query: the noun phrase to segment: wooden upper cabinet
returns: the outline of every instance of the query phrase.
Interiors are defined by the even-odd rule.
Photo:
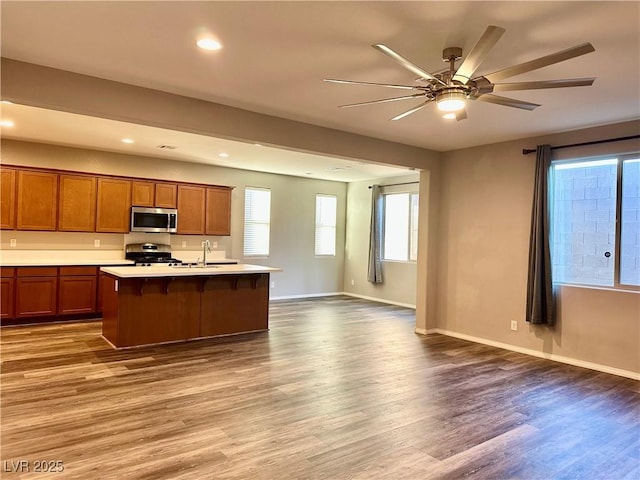
[[[128,233],[130,229],[131,189],[131,181],[113,178],[98,178],[97,185],[97,211],[96,232]]]
[[[2,169],[0,172],[0,193],[1,197],[0,208],[0,229],[15,229],[16,193],[16,171],[9,169]]]
[[[161,208],[177,208],[177,184],[159,183],[155,183],[155,206]]]
[[[61,174],[59,183],[58,230],[63,231],[94,232],[96,225],[96,208],[97,182],[96,177],[90,176],[82,176]]]
[[[51,231],[56,230],[58,203],[58,175],[54,173],[18,170],[17,199],[17,217],[16,228],[22,230],[36,230]]]
[[[177,234],[205,234],[205,203],[206,191],[205,187],[185,185],[178,185],[178,219]]]
[[[176,208],[177,202],[177,184],[157,183],[145,181],[132,181],[132,206],[167,208]]]
[[[132,181],[132,206],[150,207],[154,207],[155,193],[155,185],[153,182],[139,181]]]
[[[206,225],[205,234],[210,235],[229,236],[231,233],[231,189],[227,188],[214,188],[210,187],[206,189]]]

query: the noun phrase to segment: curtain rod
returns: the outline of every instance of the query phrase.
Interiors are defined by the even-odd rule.
[[[640,135],[632,135],[634,136],[620,137],[616,138],[599,140],[587,142],[566,145],[556,146],[552,146],[551,150],[566,148],[592,145],[613,142],[621,141],[640,138]],[[523,149],[521,154],[525,155],[536,152],[536,149]]]
[[[412,181],[414,182],[408,182],[392,184],[380,185],[376,185],[382,188],[394,186],[406,185],[413,184],[418,184],[421,182],[417,181]],[[368,188],[370,189],[374,186],[372,185],[371,184]]]

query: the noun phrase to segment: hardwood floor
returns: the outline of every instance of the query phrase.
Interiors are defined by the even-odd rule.
[[[420,336],[414,333],[414,311],[344,296],[320,299],[271,302],[270,332],[121,351],[113,350],[100,336],[100,322],[2,328],[1,334],[2,372],[1,410],[2,478],[137,479],[423,479],[433,478],[522,479],[640,479],[640,382],[438,335]],[[63,461],[63,473],[35,473],[36,461]]]

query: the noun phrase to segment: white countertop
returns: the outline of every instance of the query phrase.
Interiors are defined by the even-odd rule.
[[[94,251],[90,250],[2,250],[0,253],[0,265],[7,267],[32,266],[85,266],[118,265],[132,265],[134,262],[124,259],[124,252],[121,250],[98,250]]]
[[[199,267],[186,267],[152,266],[147,267],[141,266],[105,267],[101,268],[101,272],[106,273],[121,278],[154,278],[188,276],[208,276],[217,275],[240,274],[266,273],[281,272],[281,268],[268,267],[256,265],[244,264],[235,264],[231,265],[210,265],[205,268]]]
[[[0,266],[7,267],[34,266],[99,266],[134,265],[133,261],[125,259],[123,250],[21,250],[6,249],[8,250],[0,250]],[[208,256],[208,262],[212,262],[224,264],[229,263],[239,263],[236,259],[224,258],[225,251],[220,252],[214,252]],[[198,258],[198,251],[185,251],[175,255],[185,262],[195,262]]]

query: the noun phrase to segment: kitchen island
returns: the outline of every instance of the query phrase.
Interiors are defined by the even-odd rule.
[[[117,348],[183,341],[201,338],[264,330],[268,330],[269,284],[270,273],[283,271],[277,268],[243,264],[229,265],[146,267],[101,267],[103,282],[103,316],[102,333],[104,338]]]

